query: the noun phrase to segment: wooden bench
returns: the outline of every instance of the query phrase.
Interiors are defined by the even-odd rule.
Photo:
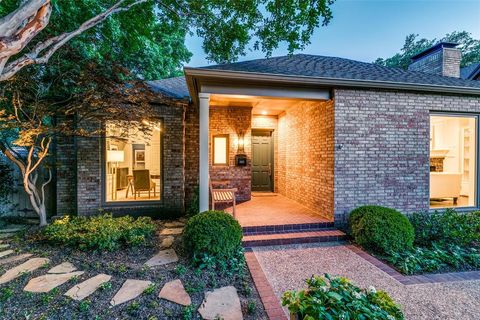
[[[212,205],[211,209],[215,211],[215,203],[233,203],[233,217],[236,218],[236,200],[235,193],[237,192],[237,188],[213,188],[212,181],[209,181],[209,184],[212,201]],[[216,182],[213,182],[217,185],[222,185],[227,186],[229,182],[220,181]]]

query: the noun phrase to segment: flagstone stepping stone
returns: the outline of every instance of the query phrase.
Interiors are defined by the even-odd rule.
[[[160,233],[160,235],[178,235],[182,233],[183,232],[183,228],[164,228]]]
[[[210,320],[218,319],[219,318],[225,320],[242,320],[243,318],[240,301],[235,287],[231,286],[227,286],[205,293],[205,299],[198,310],[203,319]]]
[[[14,252],[13,250],[7,250],[5,251],[1,251],[0,253],[0,257],[4,257]]]
[[[11,246],[8,244],[0,244],[0,249],[5,249]]]
[[[145,265],[151,267],[164,265],[176,262],[179,260],[177,255],[175,251],[172,249],[166,249],[168,250],[163,250],[159,252],[149,260],[145,263]]]
[[[184,227],[185,225],[186,224],[180,221],[174,221],[172,222],[166,222],[164,225],[164,227],[169,228],[173,228]]]
[[[28,254],[23,254],[6,258],[2,259],[0,259],[0,266],[6,264],[13,262],[14,262],[18,261],[23,260],[32,256],[32,254],[30,254],[26,253]]]
[[[167,249],[171,247],[175,239],[173,236],[167,236],[162,240],[161,247],[163,249]]]
[[[80,301],[87,297],[93,293],[104,283],[110,281],[111,277],[110,275],[103,274],[99,274],[82,282],[82,283],[76,285],[67,291],[64,295],[69,297],[75,300]]]
[[[131,300],[141,295],[144,291],[146,289],[153,283],[149,281],[131,279],[127,279],[117,293],[115,295],[110,302],[111,307],[113,307]]]
[[[0,278],[0,284],[3,284],[8,282],[18,277],[22,274],[27,272],[31,272],[41,267],[50,261],[48,258],[33,258],[13,268],[6,271]]]
[[[78,269],[71,263],[69,262],[64,262],[50,269],[47,273],[52,274],[56,274],[69,273],[74,271]]]
[[[37,277],[30,280],[24,288],[23,290],[30,292],[43,293],[48,292],[57,287],[65,283],[74,277],[82,275],[85,272],[81,271],[68,273],[58,274],[48,274]]]
[[[180,279],[179,279],[166,283],[159,293],[159,297],[176,303],[182,305],[187,306],[191,304],[191,298],[185,290],[183,285]]]

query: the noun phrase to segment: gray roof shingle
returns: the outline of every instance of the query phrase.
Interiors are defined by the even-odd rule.
[[[472,79],[476,75],[480,74],[480,62],[476,62],[478,63],[473,63],[465,67],[461,68],[460,73],[461,75],[459,76],[463,79]]]
[[[169,78],[151,81],[147,81],[147,83],[153,91],[157,93],[161,93],[165,95],[173,98],[180,99],[189,98],[189,94],[184,75],[179,77]]]
[[[395,68],[382,66],[371,63],[362,62],[343,58],[311,55],[303,54],[296,54],[289,56],[284,56],[262,59],[226,64],[202,67],[206,69],[236,71],[282,75],[299,76],[303,76],[317,78],[327,78],[336,79],[389,82],[424,85],[435,85],[453,87],[480,88],[480,81],[473,81],[437,75],[416,71],[407,71],[400,68]]]

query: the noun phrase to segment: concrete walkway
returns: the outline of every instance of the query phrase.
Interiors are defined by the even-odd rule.
[[[298,289],[304,287],[304,280],[314,274],[321,275],[325,273],[344,276],[350,279],[360,287],[367,287],[372,285],[378,290],[385,290],[401,305],[408,320],[424,319],[461,320],[479,319],[480,309],[480,281],[471,281],[409,285],[403,285],[341,244],[310,244],[308,245],[297,245],[266,247],[257,247],[253,249],[256,257],[276,295],[279,299],[285,290]]]

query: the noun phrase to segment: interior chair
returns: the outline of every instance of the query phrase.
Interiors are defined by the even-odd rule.
[[[133,177],[134,195],[134,199],[136,199],[138,194],[139,197],[141,192],[148,192],[148,197],[150,200],[151,194],[152,189],[155,197],[156,197],[156,186],[155,182],[152,181],[149,170],[145,169],[140,169],[142,170],[133,170]]]

